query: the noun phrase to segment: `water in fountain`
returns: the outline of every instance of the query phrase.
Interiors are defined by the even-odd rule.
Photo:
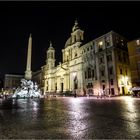
[[[33,81],[24,79],[21,79],[21,86],[18,88],[17,88],[15,92],[12,96],[12,98],[31,98],[29,97],[33,98],[31,97],[36,98],[40,98],[41,96],[41,92],[39,88],[38,87],[37,83],[33,83]]]

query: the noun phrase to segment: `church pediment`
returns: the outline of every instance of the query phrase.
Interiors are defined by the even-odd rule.
[[[61,74],[59,75],[64,74],[66,73],[66,69],[65,71],[62,67],[59,67],[56,72],[56,75]]]

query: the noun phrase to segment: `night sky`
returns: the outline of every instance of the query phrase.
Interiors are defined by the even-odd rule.
[[[26,58],[29,34],[32,33],[33,44],[32,49],[32,70],[34,71],[39,70],[41,66],[45,65],[46,55],[46,51],[49,46],[49,41],[51,40],[53,45],[56,50],[56,61],[57,63],[62,60],[61,49],[64,48],[65,43],[70,36],[75,19],[78,19],[79,24],[80,28],[84,30],[85,41],[87,42],[92,40],[112,30],[122,35],[128,39],[128,40],[132,40],[140,37],[140,2],[94,2],[73,2],[75,1],[69,2],[49,2],[45,2],[0,2],[0,49],[1,47],[0,56],[0,77],[7,73],[14,74],[24,74],[26,66]]]

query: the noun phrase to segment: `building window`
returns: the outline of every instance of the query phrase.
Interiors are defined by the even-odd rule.
[[[75,57],[77,57],[77,53],[75,53]]]
[[[101,51],[103,50],[103,42],[101,40],[98,44],[98,48],[100,52]]]
[[[103,85],[103,91],[105,89],[105,85]]]
[[[127,76],[127,69],[125,71]]]
[[[47,86],[48,85],[48,81],[46,81]]]
[[[51,57],[53,60],[53,52],[51,52]]]
[[[91,45],[90,47],[91,51],[93,48]]]
[[[92,83],[88,83],[87,88],[92,88],[93,86],[93,84]]]
[[[125,63],[126,61],[126,56],[124,52],[123,54],[123,59]]]
[[[140,40],[136,40],[136,44],[139,45],[140,45]]]
[[[114,95],[115,94],[114,89],[115,88],[111,88],[111,94]]]
[[[140,47],[139,47],[137,48],[136,49],[136,53],[138,53],[139,55],[140,51]]]
[[[137,64],[138,66],[138,70],[140,70],[140,60]]]
[[[106,40],[106,46],[110,46],[110,37],[107,37]]]
[[[110,46],[110,42],[108,41],[106,41],[106,46]]]
[[[107,55],[107,59],[108,63],[110,61],[112,61],[112,55],[110,54],[111,55]]]
[[[121,45],[124,46],[124,41],[125,40],[121,39]]]
[[[91,70],[92,69],[88,68],[88,78],[91,78]]]
[[[55,90],[57,90],[57,83],[55,83]]]
[[[103,58],[100,58],[100,63],[103,63]]]
[[[67,62],[69,59],[68,54],[66,60]]]
[[[110,79],[110,82],[112,86],[113,84],[113,79]]]
[[[87,74],[85,70],[85,80],[87,78]]]
[[[88,46],[87,51],[89,51],[89,47]]]
[[[94,78],[94,68],[92,71],[92,78]]]
[[[121,53],[118,53],[118,60],[121,61]]]
[[[47,58],[51,57],[50,56],[50,53],[48,51]]]
[[[104,70],[101,70],[101,76],[104,76]]]
[[[109,69],[109,73],[112,74],[113,74],[113,67],[110,67]]]
[[[102,83],[105,83],[105,80],[102,80]]]
[[[120,74],[122,74],[122,68],[120,68]]]

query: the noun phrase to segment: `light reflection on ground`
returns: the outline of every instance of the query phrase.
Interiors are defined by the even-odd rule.
[[[87,129],[88,121],[87,123],[86,118],[84,121],[84,116],[85,118],[88,114],[87,111],[86,113],[84,109],[83,111],[83,106],[82,106],[84,102],[85,101],[81,98],[71,98],[69,101],[70,105],[71,103],[72,110],[73,111],[69,112],[70,117],[69,121],[70,121],[69,129],[68,129],[70,134],[74,137],[79,137],[79,135],[82,135],[84,130]]]
[[[103,139],[101,138],[107,139],[111,138],[112,139],[129,139],[140,138],[140,98],[135,98],[129,97],[118,97],[114,98],[98,99],[94,97],[76,97],[78,98],[70,97],[58,97],[54,99],[33,99],[29,100],[25,99],[15,100],[6,102],[0,101],[0,139],[7,139],[11,138],[16,139],[25,139],[23,138],[30,139],[40,139],[38,138],[45,139]]]

